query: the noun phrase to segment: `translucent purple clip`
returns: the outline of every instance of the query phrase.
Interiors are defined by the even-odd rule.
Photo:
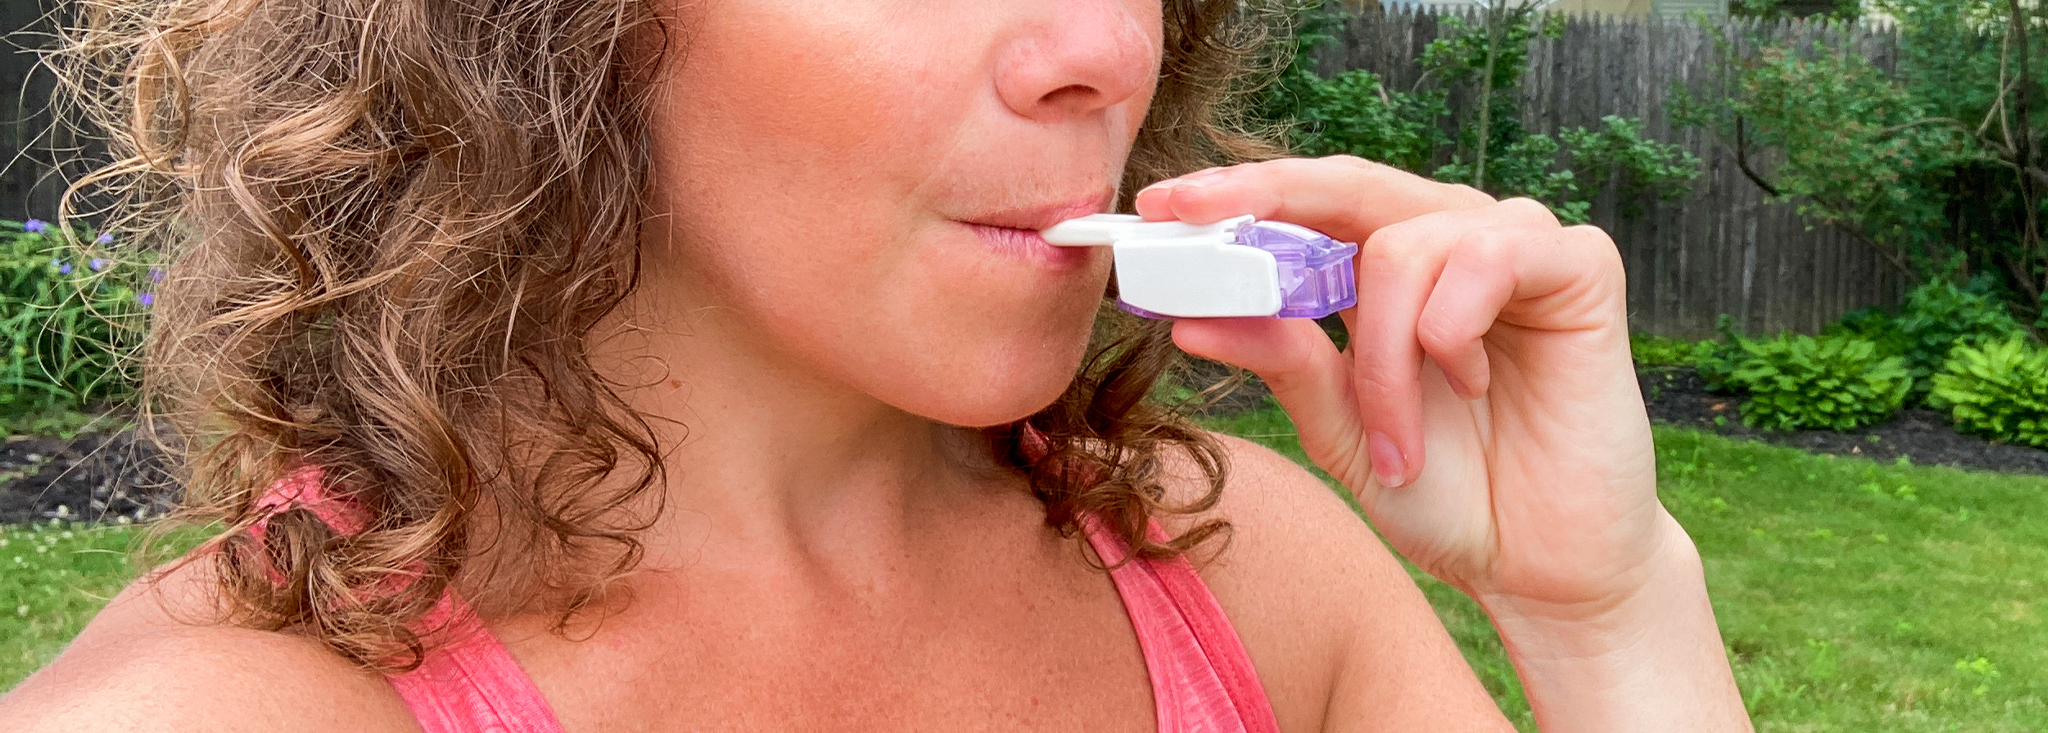
[[[1357,305],[1355,273],[1352,261],[1358,250],[1357,244],[1338,241],[1312,229],[1277,221],[1255,221],[1236,230],[1236,244],[1255,247],[1273,254],[1277,263],[1282,306],[1275,317],[1319,319]],[[1171,320],[1175,317],[1154,313],[1132,305],[1119,299],[1119,309],[1147,318]]]

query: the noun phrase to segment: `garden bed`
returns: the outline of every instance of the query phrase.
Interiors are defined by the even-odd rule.
[[[1796,448],[1820,454],[1857,456],[1890,463],[1903,456],[1916,465],[1945,465],[1965,469],[2043,475],[2048,475],[2048,451],[2025,446],[1998,443],[1955,432],[1946,414],[1925,410],[1904,409],[1890,421],[1848,432],[1818,431],[1775,432],[1752,429],[1742,424],[1739,398],[1709,391],[1703,379],[1692,368],[1678,367],[1639,368],[1638,378],[1652,420]]]
[[[79,521],[139,521],[163,514],[171,506],[168,476],[161,471],[153,446],[129,432],[85,434],[73,439],[36,436],[8,436],[0,446],[0,525],[60,518]],[[1888,463],[1903,457],[1918,465],[1943,465],[1976,470],[2048,475],[2048,451],[1993,442],[1956,433],[1941,413],[1910,409],[1889,422],[1850,432],[1807,431],[1780,433],[1755,430],[1742,425],[1738,399],[1711,392],[1691,368],[1644,368],[1638,375],[1652,420],[1802,449],[1816,453],[1863,457]],[[1253,379],[1210,411],[1223,414],[1259,408],[1267,402],[1263,386]],[[1220,368],[1196,368],[1196,379],[1217,379],[1225,374]]]
[[[161,469],[158,453],[150,443],[129,431],[110,433],[84,434],[72,439],[27,435],[8,435],[0,446],[0,524],[14,524],[52,519],[94,522],[138,522],[164,514],[172,505],[169,477]]]

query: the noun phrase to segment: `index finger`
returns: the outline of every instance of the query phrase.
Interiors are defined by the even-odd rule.
[[[1248,214],[1261,219],[1281,221],[1311,228],[1341,240],[1362,242],[1381,228],[1433,212],[1476,208],[1494,203],[1495,199],[1471,187],[1438,182],[1389,166],[1348,155],[1314,159],[1286,158],[1207,171],[1161,182],[1141,191],[1135,200],[1139,214],[1148,220],[1180,220],[1201,225]]]

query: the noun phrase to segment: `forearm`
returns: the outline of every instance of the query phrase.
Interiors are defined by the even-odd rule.
[[[1546,733],[1637,731],[1752,731],[1709,602],[1698,552],[1673,521],[1677,540],[1639,593],[1589,618],[1576,618],[1564,609],[1545,609],[1499,599],[1478,599],[1491,617],[1520,676],[1540,729]]]

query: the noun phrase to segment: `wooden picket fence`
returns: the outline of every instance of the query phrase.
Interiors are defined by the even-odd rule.
[[[1683,85],[1699,98],[1722,94],[1718,37],[1740,58],[1762,43],[1820,44],[1862,55],[1888,71],[1896,66],[1897,43],[1891,31],[1841,23],[1735,18],[1703,24],[1689,19],[1627,18],[1593,15],[1568,17],[1562,38],[1533,40],[1528,71],[1520,86],[1522,121],[1533,132],[1550,133],[1568,127],[1598,128],[1604,115],[1641,118],[1650,138],[1681,145],[1701,159],[1704,170],[1688,195],[1676,200],[1622,199],[1611,184],[1593,198],[1592,219],[1615,237],[1627,265],[1632,328],[1638,331],[1678,337],[1711,337],[1719,314],[1731,314],[1748,332],[1817,331],[1852,308],[1896,304],[1910,280],[1867,245],[1847,234],[1802,220],[1792,203],[1774,203],[1738,169],[1732,148],[1707,131],[1674,124],[1665,105],[1674,85]],[[1381,74],[1390,89],[1412,89],[1424,74],[1419,62],[1424,45],[1438,37],[1449,12],[1369,7],[1344,20],[1316,62],[1324,76],[1355,68]],[[1752,167],[1768,169],[1773,160],[1752,156]]]
[[[1703,26],[1690,20],[1571,17],[1562,38],[1534,41],[1529,71],[1521,86],[1523,121],[1536,133],[1597,124],[1607,114],[1642,118],[1651,137],[1681,144],[1701,158],[1706,168],[1691,194],[1678,201],[1623,201],[1611,188],[1594,198],[1593,220],[1613,233],[1629,266],[1632,321],[1637,330],[1673,336],[1710,336],[1718,313],[1734,314],[1749,331],[1816,330],[1851,308],[1896,303],[1906,280],[1863,244],[1840,232],[1808,225],[1786,204],[1764,202],[1764,194],[1737,170],[1731,152],[1705,132],[1671,124],[1664,103],[1673,83],[1693,85],[1695,94],[1718,94],[1702,84],[1717,77],[1716,37],[1730,39],[1739,52],[1769,40],[1818,41],[1855,50],[1889,69],[1897,52],[1890,33],[1815,22],[1732,19]],[[0,126],[0,147],[8,161],[0,170],[0,218],[50,217],[63,183],[85,170],[78,160],[60,174],[49,164],[77,158],[70,140],[52,133],[46,107],[54,84],[30,50],[48,38],[42,3],[0,4],[0,28],[11,29],[12,53],[0,54],[0,87],[15,93],[0,95],[0,115],[14,124]],[[1395,88],[1413,88],[1423,71],[1417,62],[1426,43],[1437,37],[1448,14],[1434,10],[1388,9],[1373,3],[1345,20],[1317,62],[1325,75],[1360,67],[1380,74]]]

